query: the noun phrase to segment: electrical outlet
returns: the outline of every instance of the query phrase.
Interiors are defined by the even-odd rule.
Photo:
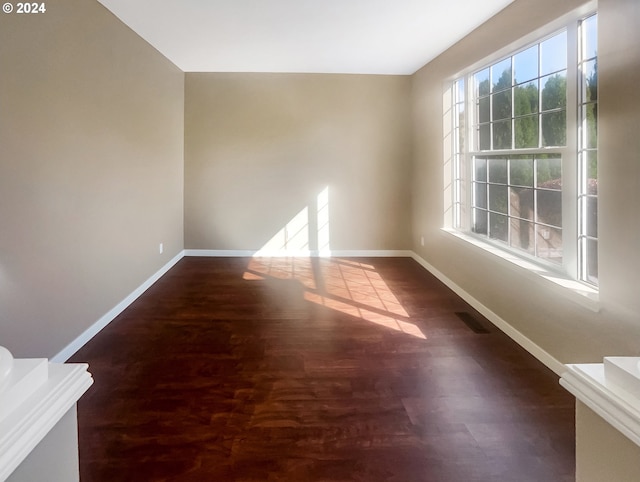
[[[421,236],[420,242],[422,247],[423,245],[424,247],[425,242],[424,244],[424,236]]]
[[[163,243],[160,243],[159,246],[159,254],[163,254]]]

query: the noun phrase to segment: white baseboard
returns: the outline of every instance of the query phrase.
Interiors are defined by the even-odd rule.
[[[181,251],[172,259],[159,270],[143,283],[129,295],[103,316],[52,358],[50,361],[56,363],[64,363],[83,346],[114,319],[151,286],[184,256],[184,251]]]
[[[275,250],[215,250],[189,249],[184,251],[185,256],[220,257],[412,257],[412,252],[408,250],[342,250],[320,251],[297,251]]]
[[[413,252],[405,250],[360,250],[338,251],[309,251],[301,252],[279,251],[231,250],[210,250],[188,249],[180,252],[171,260],[113,308],[104,315],[58,353],[49,360],[55,363],[64,363],[122,312],[181,259],[186,256],[219,257],[274,257],[278,256],[291,257],[295,256],[300,257],[329,257],[333,256],[348,257],[411,257]]]
[[[566,371],[564,365],[484,305],[421,257],[414,252],[407,250],[339,250],[328,252],[285,253],[279,252],[266,253],[262,252],[245,250],[206,250],[191,249],[181,251],[171,260],[107,313],[98,320],[50,360],[56,363],[64,363],[85,344],[113,320],[181,259],[186,256],[221,257],[283,256],[342,257],[411,257],[423,267],[451,289],[496,326],[555,373],[559,375]]]
[[[257,252],[254,250],[219,250],[197,249],[184,249],[184,257],[252,257]]]
[[[331,256],[338,257],[412,257],[412,251],[408,250],[337,250],[335,251],[331,251]]]
[[[566,371],[566,367],[558,360],[532,341],[495,313],[430,264],[425,260],[414,252],[410,256],[423,267],[456,293],[459,296],[490,321],[513,340],[555,373],[560,376]]]

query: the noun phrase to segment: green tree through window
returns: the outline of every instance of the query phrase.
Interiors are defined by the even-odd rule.
[[[545,261],[549,265],[576,267],[574,260],[581,256],[589,259],[589,274],[575,273],[576,277],[592,282],[598,275],[595,254],[597,246],[597,58],[595,50],[595,20],[576,20],[577,28],[570,28],[546,37],[455,81],[456,98],[454,108],[457,113],[454,130],[457,141],[454,152],[456,207],[455,225]],[[582,84],[578,89],[568,89],[567,78],[578,78]],[[574,119],[567,119],[568,104],[580,114]],[[580,42],[590,54],[585,56],[583,51],[569,48]],[[578,171],[563,180],[563,169],[571,168]],[[463,134],[470,123],[473,139],[465,139]],[[564,205],[567,193],[579,201]],[[579,139],[579,145],[567,146],[568,138]],[[587,35],[582,34],[582,22],[589,22]],[[567,233],[578,234],[573,240],[566,240]],[[575,129],[577,135],[567,136],[568,128]],[[572,179],[571,185],[566,186],[565,179]],[[471,192],[468,198],[460,193]],[[460,215],[469,212],[469,218]]]

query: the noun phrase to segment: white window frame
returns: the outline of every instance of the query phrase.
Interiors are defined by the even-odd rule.
[[[597,295],[597,287],[582,280],[584,257],[580,251],[578,242],[579,236],[579,197],[584,193],[579,189],[580,162],[579,130],[582,120],[578,112],[581,102],[578,78],[579,72],[579,25],[581,21],[597,12],[595,1],[581,8],[530,34],[472,65],[454,77],[449,84],[451,95],[452,167],[451,178],[453,182],[450,227],[456,232],[470,238],[474,244],[487,244],[492,252],[504,251],[508,258],[513,255],[533,263],[524,265],[541,267],[546,273],[552,273],[588,286],[587,293]],[[561,147],[480,151],[475,145],[476,113],[473,79],[474,73],[514,55],[565,30],[567,35],[567,59],[566,82],[567,86],[566,117],[566,145]],[[504,154],[534,154],[538,153],[559,154],[562,159],[562,207],[563,261],[561,266],[529,254],[517,248],[512,248],[506,244],[472,232],[472,172],[474,155],[489,156]],[[456,134],[457,120],[456,102],[457,98],[456,82],[464,78],[465,86],[464,110],[465,148],[461,150]]]

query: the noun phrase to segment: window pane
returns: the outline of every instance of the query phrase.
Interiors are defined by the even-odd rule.
[[[489,213],[490,226],[490,230],[489,234],[490,238],[499,240],[507,242],[508,238],[508,220],[507,216],[500,214],[493,213]]]
[[[538,147],[539,141],[539,116],[535,114],[529,116],[516,118],[514,122],[515,128],[515,148],[533,148]]]
[[[526,115],[538,112],[538,100],[539,96],[538,87],[538,79],[515,87],[514,92],[515,97],[514,104],[514,112],[516,116]]]
[[[537,197],[536,202],[536,221],[542,223],[559,227],[562,225],[562,195],[561,191],[537,190],[536,193]]]
[[[493,123],[493,149],[510,149],[512,146],[512,131],[511,133],[512,125],[511,120],[507,120]]]
[[[458,126],[463,127],[465,123],[465,104],[463,103],[459,103],[461,104],[457,104],[456,108],[457,116]]]
[[[487,211],[482,210],[478,209],[473,209],[473,222],[472,231],[476,233],[486,235],[488,231],[487,230],[487,218],[488,214]]]
[[[487,208],[487,185],[483,183],[473,183],[473,206],[485,209]]]
[[[489,124],[479,125],[479,150],[489,150],[491,147],[491,133]]]
[[[540,44],[541,70],[541,75],[544,75],[566,69],[567,65],[567,41],[566,32],[563,32],[545,41]]]
[[[594,15],[585,20],[582,25],[584,30],[585,44],[585,51],[583,57],[584,59],[596,57],[597,53],[597,15]]]
[[[464,79],[461,79],[456,82],[456,88],[457,86],[456,93],[456,102],[461,102],[463,103],[465,99],[465,83]]]
[[[583,102],[596,101],[597,99],[597,87],[598,83],[597,70],[597,61],[595,60],[583,63],[583,72],[582,72],[584,84],[583,85]]]
[[[455,152],[458,154],[462,153],[466,151],[466,144],[465,140],[466,136],[465,115],[465,103],[459,103],[455,105],[455,110],[454,110],[456,118],[454,119],[455,127],[454,132],[456,145],[455,146]],[[458,88],[465,83],[459,80],[456,84],[457,84]]]
[[[536,225],[536,255],[541,258],[558,263],[562,263],[562,231],[561,229],[544,226]]]
[[[536,186],[549,189],[561,190],[561,178],[562,174],[561,165],[561,157],[548,157],[546,158],[538,158],[536,161]]]
[[[589,181],[588,189],[587,194],[597,194],[597,188],[598,166],[597,160],[598,158],[597,154],[598,154],[597,150],[591,150],[587,152],[587,174]]]
[[[542,146],[564,146],[566,143],[566,111],[564,110],[541,114]]]
[[[534,224],[528,221],[517,219],[511,219],[510,228],[511,228],[510,237],[510,242],[511,246],[524,250],[534,255],[535,246],[534,242],[535,230]]]
[[[475,166],[474,173],[474,180],[486,182],[487,180],[487,174],[486,167],[487,163],[486,159],[480,158],[474,158],[474,165]]]
[[[510,188],[511,195],[510,196],[510,208],[511,206],[510,216],[517,217],[524,219],[533,220],[534,198],[534,190],[529,188]]]
[[[490,121],[490,97],[484,97],[479,99],[478,106],[478,123],[486,123]]]
[[[513,59],[514,65],[514,83],[521,83],[538,77],[538,45],[534,45],[528,49],[515,55]]]
[[[529,157],[525,157],[521,158],[512,158],[510,161],[510,184],[518,186],[533,186],[533,158]]]
[[[566,107],[566,71],[564,71],[541,79],[542,92],[541,99],[541,110],[544,111]]]
[[[597,148],[597,120],[598,122],[597,113],[597,104],[585,104],[584,109],[583,118],[586,119],[586,128],[583,134],[586,136],[586,146],[589,148]]]
[[[497,92],[511,87],[512,83],[511,74],[511,58],[508,58],[496,64],[491,67],[492,92]]]
[[[489,70],[488,68],[475,74],[474,78],[475,84],[475,88],[476,96],[485,96],[490,93],[489,76]]]
[[[493,104],[492,120],[497,120],[511,118],[512,114],[512,108],[511,99],[512,94],[510,89],[493,95],[491,96]]]
[[[489,159],[489,182],[496,183],[507,184],[507,162],[506,158],[493,157]]]
[[[593,283],[598,283],[598,244],[597,240],[588,239],[587,242],[587,250],[586,255],[587,261],[586,266],[587,276],[587,280]]]
[[[598,237],[597,220],[598,198],[594,196],[588,196],[586,199],[586,234],[591,237]]]
[[[499,185],[489,185],[489,207],[490,211],[495,211],[501,213],[508,214],[508,190],[507,186]]]
[[[456,133],[458,137],[458,150],[457,148],[458,153],[463,152],[464,152],[466,148],[465,145],[465,130],[463,129],[456,129]]]

